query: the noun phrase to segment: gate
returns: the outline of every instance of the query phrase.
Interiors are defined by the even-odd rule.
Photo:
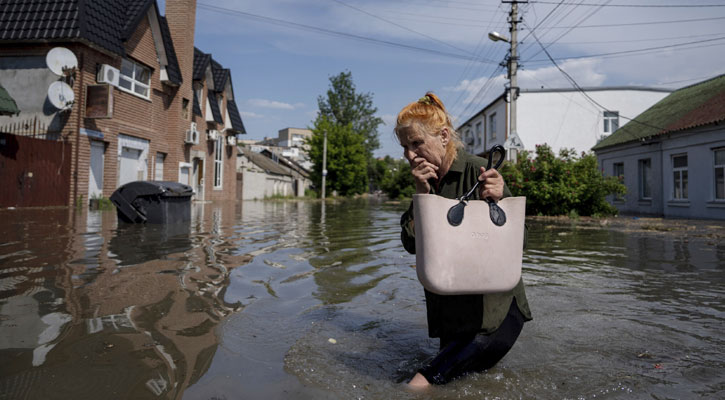
[[[0,207],[62,206],[67,206],[69,201],[71,166],[71,145],[63,141],[46,140],[4,133],[0,133],[0,200]]]

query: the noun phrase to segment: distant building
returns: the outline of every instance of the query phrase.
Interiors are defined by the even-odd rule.
[[[598,106],[593,104],[578,91],[574,89],[521,89],[517,102],[517,137],[511,134],[509,124],[510,107],[505,93],[501,95],[457,128],[467,151],[481,155],[497,144],[503,145],[507,150],[507,159],[515,159],[516,153],[522,150],[534,151],[536,145],[547,143],[557,155],[561,148],[573,148],[578,152],[590,151],[597,142],[613,132],[621,125],[621,116],[633,117],[646,109],[669,94],[671,90],[639,87],[607,87],[602,88],[583,88],[587,95],[603,106],[608,107],[610,111],[604,111]]]
[[[279,131],[278,134],[277,145],[281,147],[299,148],[303,148],[307,151],[309,147],[305,143],[312,135],[312,131],[308,129],[296,128],[286,128]]]
[[[238,186],[237,190],[241,200],[251,200],[262,199],[275,196],[282,196],[303,197],[311,183],[308,172],[295,163],[267,149],[263,149],[259,152],[255,152],[249,146],[240,146],[237,164]]]
[[[645,214],[672,217],[716,219],[725,219],[725,124],[725,74],[714,78],[679,89],[645,111],[594,147],[601,168],[606,175],[619,177],[627,187],[627,195],[609,199],[623,213]]]

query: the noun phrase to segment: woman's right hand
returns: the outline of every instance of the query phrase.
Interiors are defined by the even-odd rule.
[[[426,194],[430,192],[430,188],[429,179],[438,179],[437,172],[439,167],[429,162],[424,157],[418,157],[410,161],[412,175],[413,175],[416,186],[416,193],[421,194]]]

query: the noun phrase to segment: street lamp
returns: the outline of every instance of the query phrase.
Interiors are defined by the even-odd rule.
[[[498,33],[498,32],[493,31],[487,34],[490,40],[495,41],[503,41],[508,43],[512,42],[507,38]]]

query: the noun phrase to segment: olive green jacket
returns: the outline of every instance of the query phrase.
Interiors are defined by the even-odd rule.
[[[515,299],[519,309],[527,321],[532,319],[522,279],[515,288],[508,292],[480,295],[439,295],[425,290],[429,337],[444,337],[464,333],[478,332],[491,333],[499,327],[505,318],[513,299]],[[437,188],[432,180],[430,193],[452,199],[459,198],[472,188],[480,174],[480,167],[488,164],[486,159],[468,154],[463,150],[459,150],[456,158]],[[415,255],[415,234],[413,224],[413,202],[401,218],[401,239],[406,250]],[[508,187],[504,187],[504,197],[512,196]],[[471,198],[480,201],[480,192],[476,191]],[[484,252],[491,249],[484,249],[481,256],[485,257]]]

